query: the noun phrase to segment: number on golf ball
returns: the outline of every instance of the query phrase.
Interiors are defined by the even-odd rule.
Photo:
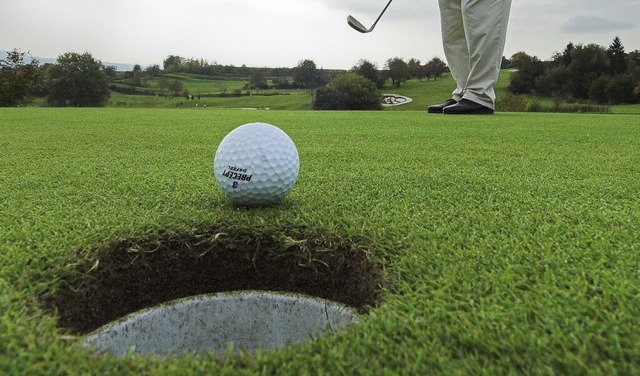
[[[288,135],[280,129],[272,125],[264,123],[249,123],[232,130],[221,142],[216,151],[213,164],[216,181],[224,193],[237,204],[251,206],[268,205],[280,201],[293,187],[297,179],[299,171],[299,156],[295,145]]]

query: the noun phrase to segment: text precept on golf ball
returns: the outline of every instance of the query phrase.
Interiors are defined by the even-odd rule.
[[[238,167],[234,166],[228,166],[228,170],[223,171],[223,176],[236,181],[233,182],[232,186],[235,190],[239,185],[239,181],[251,181],[252,175],[248,175],[247,172],[248,172],[247,168]]]
[[[299,156],[295,145],[291,139],[284,131],[273,125],[265,123],[248,123],[236,128],[224,137],[216,151],[213,164],[216,181],[224,193],[237,205],[252,206],[270,205],[279,202],[294,187],[299,171]]]

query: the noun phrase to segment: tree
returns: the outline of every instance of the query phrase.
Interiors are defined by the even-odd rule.
[[[640,50],[637,49],[627,54],[628,65],[633,69],[640,70]]]
[[[519,69],[521,65],[529,63],[531,60],[531,56],[527,54],[527,53],[523,51],[520,51],[513,54],[510,59],[511,65],[512,68]]]
[[[511,68],[511,61],[504,56],[502,56],[501,64],[500,69],[506,69]]]
[[[610,68],[610,72],[612,75],[621,74],[625,73],[627,69],[627,62],[625,50],[619,37],[617,35],[609,46],[607,53]]]
[[[169,55],[163,62],[163,67],[165,72],[169,73],[178,72],[182,71],[184,65],[186,61],[186,59],[179,56],[171,55]]]
[[[314,109],[321,110],[379,110],[382,108],[381,103],[381,95],[374,82],[360,75],[353,72],[347,72],[339,75],[332,79],[327,85],[316,90],[314,105]]]
[[[269,88],[263,69],[256,68],[252,70],[249,82],[246,88],[253,89],[259,89],[261,90]]]
[[[388,75],[392,80],[393,86],[399,87],[403,81],[405,83],[410,76],[409,67],[407,63],[402,59],[398,57],[387,59],[385,67],[387,71]]]
[[[311,60],[307,59],[306,60],[300,61],[297,66],[293,70],[293,83],[299,87],[304,88],[313,89],[317,87],[317,70],[315,62]]]
[[[50,104],[56,106],[72,106],[77,107],[100,106],[105,106],[110,96],[107,77],[104,67],[100,61],[94,59],[90,53],[86,52],[82,54],[74,53],[66,53],[58,57],[57,64],[53,65],[49,70],[50,83],[49,94],[47,99]]]
[[[425,71],[422,65],[421,64],[420,60],[413,58],[411,58],[408,63],[408,67],[410,76],[422,81],[423,78],[425,78]]]
[[[588,99],[589,95],[589,89],[593,81],[602,75],[609,72],[609,64],[606,50],[601,46],[594,44],[585,45],[576,45],[571,52],[571,63],[567,66],[567,70],[569,81],[567,84],[570,94],[577,99]]]
[[[636,97],[636,101],[640,101],[640,50],[637,49],[627,54],[628,65],[629,67],[629,71],[635,79],[636,83],[636,87],[634,90],[634,96]]]
[[[5,107],[23,106],[29,104],[32,99],[32,94],[40,80],[40,72],[38,68],[39,61],[33,60],[25,65],[24,60],[24,52],[15,49],[7,54],[6,59],[0,59],[0,106]]]
[[[351,69],[351,71],[361,76],[370,80],[375,84],[378,89],[380,89],[384,86],[385,80],[381,75],[376,65],[365,59],[361,59],[356,66]]]
[[[158,84],[157,82],[158,87],[160,90],[161,94],[164,94],[164,91],[169,85],[168,79],[165,77],[163,76],[158,79]]]
[[[627,104],[636,102],[634,91],[636,85],[631,75],[627,74],[622,74],[613,76],[603,75],[595,80],[594,80],[590,88],[590,99],[598,103],[603,104],[609,103],[614,105],[619,104]]]
[[[142,77],[142,70],[140,65],[136,64],[133,68],[131,74],[130,83],[131,85],[140,87],[143,86]]]
[[[518,70],[512,74],[510,84],[508,88],[509,92],[516,94],[526,94],[534,91],[538,77],[542,76],[545,72],[543,63],[535,56],[530,56],[523,52],[519,52],[517,59]]]
[[[104,71],[107,77],[110,82],[115,80],[117,77],[117,66],[113,65],[109,66],[105,66],[104,68]]]
[[[634,91],[636,85],[631,75],[621,74],[612,77],[606,88],[606,92],[609,103],[614,104],[627,104],[636,102]]]
[[[552,96],[558,100],[562,97],[568,95],[568,90],[567,86],[568,82],[568,77],[567,68],[561,64],[546,69],[545,74],[536,79],[536,94],[550,96]]]
[[[442,74],[448,71],[448,67],[444,61],[437,57],[433,57],[424,67],[425,73],[424,73],[428,80],[432,77],[436,79],[442,76]]]
[[[322,68],[317,72],[316,79],[316,87],[321,87],[326,85],[331,81],[332,77],[329,73],[328,73]]]
[[[589,92],[589,96],[590,100],[600,104],[606,104],[608,101],[607,92],[607,88],[611,81],[611,77],[607,75],[602,75],[593,81],[590,87]]]
[[[608,48],[594,44],[578,44],[568,43],[563,51],[555,53],[549,62],[541,62],[523,52],[519,52],[512,57],[512,63],[520,69],[511,76],[510,91],[516,93],[529,93],[534,81],[533,90],[537,95],[550,96],[554,98],[557,108],[562,100],[570,99],[589,100],[597,103],[606,104],[637,103],[640,99],[640,50],[626,54],[620,40],[617,36]]]
[[[566,67],[567,67],[571,64],[572,60],[571,54],[575,47],[575,45],[571,42],[569,42],[561,54],[558,54],[555,60],[560,63],[561,63]]]
[[[155,64],[156,65],[151,65],[146,68],[145,67],[145,72],[148,76],[153,77],[159,76],[162,74],[162,70],[160,69],[159,65]]]
[[[569,66],[572,60],[571,54],[575,46],[572,42],[569,42],[565,48],[562,55],[563,61],[565,65],[565,66]]]
[[[175,80],[171,82],[167,82],[167,86],[166,86],[171,92],[174,96],[179,96],[183,88],[183,85],[181,81],[177,79],[175,79]]]
[[[291,84],[287,78],[275,78],[273,79],[272,80],[272,84],[274,88],[279,89],[289,89],[291,88]]]

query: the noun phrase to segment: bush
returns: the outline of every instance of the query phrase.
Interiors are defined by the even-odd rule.
[[[607,88],[610,84],[611,78],[608,76],[603,75],[593,81],[589,89],[589,98],[593,101],[600,104],[604,104],[608,102]]]
[[[327,85],[316,90],[314,102],[314,109],[321,110],[382,110],[381,95],[374,82],[355,73],[350,72],[339,75],[332,79]]]
[[[536,57],[531,57],[525,54],[520,54],[520,58],[518,64],[518,70],[512,74],[510,84],[508,87],[508,91],[513,94],[526,94],[534,92],[536,80],[540,77],[544,75],[544,64]]]
[[[57,63],[49,68],[48,73],[50,79],[49,94],[47,98],[47,102],[54,106],[91,107],[99,107],[107,105],[110,94],[108,79],[101,61],[94,59],[92,55],[87,52],[80,54],[71,52],[58,56]]]
[[[634,93],[635,83],[631,75],[616,75],[611,79],[606,88],[606,94],[610,103],[613,104],[626,104],[635,102],[635,97]]]
[[[29,63],[24,63],[24,52],[15,49],[7,54],[6,58],[0,59],[0,106],[24,106],[29,104],[32,100],[32,94],[38,87],[41,80],[41,74],[38,68],[38,60],[33,60]]]
[[[582,103],[564,104],[557,104],[553,106],[545,106],[537,102],[533,102],[528,108],[529,113],[530,112],[563,113],[611,113],[610,107],[602,105],[586,104]]]
[[[545,112],[544,106],[539,102],[539,101],[535,100],[531,102],[528,108],[528,112]]]
[[[496,104],[496,110],[502,112],[526,112],[528,109],[528,101],[524,95],[518,95],[508,94],[498,100]]]
[[[602,105],[582,104],[577,103],[573,104],[561,105],[556,112],[567,113],[610,113],[611,111],[610,107]]]

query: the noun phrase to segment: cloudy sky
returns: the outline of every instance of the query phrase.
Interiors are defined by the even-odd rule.
[[[346,24],[347,15],[351,14],[366,26],[371,25],[388,0],[54,0],[0,0],[0,50],[19,49],[41,57],[55,57],[65,52],[88,52],[101,61],[145,65],[160,64],[169,55],[192,57],[222,64],[268,67],[292,67],[304,59],[312,59],[318,67],[349,69],[363,58],[382,66],[390,57],[415,58],[425,62],[436,56],[443,58],[437,0],[395,0],[372,33],[363,35],[354,31]],[[620,37],[627,51],[640,49],[640,0],[513,0],[505,56],[510,57],[514,52],[523,51],[546,60],[569,43],[596,43],[607,47],[616,35]]]

